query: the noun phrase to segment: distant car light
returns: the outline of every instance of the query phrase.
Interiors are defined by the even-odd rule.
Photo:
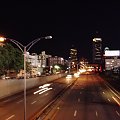
[[[68,79],[72,78],[72,75],[67,75],[66,78]]]
[[[80,74],[79,72],[75,73],[74,72],[74,77],[78,78]]]

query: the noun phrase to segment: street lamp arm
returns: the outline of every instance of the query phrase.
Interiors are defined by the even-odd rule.
[[[28,51],[29,51],[31,47],[39,41],[44,38],[45,39],[51,39],[53,37],[51,36],[48,36],[44,37],[38,38],[32,41],[26,46],[27,50]],[[28,47],[28,48],[27,49],[27,47]]]
[[[24,54],[23,48],[22,50],[21,46],[24,47],[22,44],[14,40],[10,39],[11,43],[12,41],[17,47],[18,45],[18,47]]]
[[[44,37],[40,37],[42,38],[38,38],[29,43],[26,47],[27,49],[27,51],[29,51],[32,46]],[[28,47],[29,48],[27,48],[27,47]]]
[[[10,41],[20,45],[20,46],[24,48],[24,45],[23,45],[19,42],[13,39],[7,38],[5,38],[10,40]]]

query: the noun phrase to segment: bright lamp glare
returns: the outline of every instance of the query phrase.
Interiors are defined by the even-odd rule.
[[[61,68],[57,65],[55,65],[54,67],[55,69],[59,69]]]
[[[0,37],[0,42],[4,42],[5,40],[5,38],[4,37]]]
[[[45,39],[52,39],[52,36],[46,36]]]

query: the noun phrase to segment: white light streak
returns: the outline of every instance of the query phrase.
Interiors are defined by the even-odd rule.
[[[50,86],[52,84],[44,84],[43,86],[39,86],[39,88],[44,88]]]
[[[78,102],[80,102],[80,98],[78,98]]]
[[[8,118],[4,120],[9,120],[13,118],[14,117],[16,116],[14,115],[12,115]]]
[[[48,87],[52,84],[45,84],[41,86],[39,86],[40,90],[37,91],[32,94],[37,94],[37,93],[41,94],[49,90],[53,89],[54,88],[50,88]]]
[[[98,114],[96,110],[96,117],[98,117]]]
[[[49,88],[45,90],[39,93],[39,94],[43,94],[43,93],[52,89],[53,88]]]
[[[38,101],[35,101],[30,104],[33,104],[37,102]]]
[[[36,94],[44,90],[49,89],[47,88],[43,88],[35,92],[33,93]]]
[[[118,100],[114,97],[112,97],[116,103],[120,106],[120,104]]]
[[[120,117],[120,114],[117,110],[116,112],[119,117]]]
[[[74,116],[75,118],[77,114],[77,110],[75,110],[74,112]]]
[[[105,92],[102,93],[105,94]]]
[[[20,103],[24,100],[21,100],[16,103]]]

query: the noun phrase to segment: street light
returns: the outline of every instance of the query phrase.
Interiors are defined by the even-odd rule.
[[[69,75],[71,71],[71,58],[70,56],[68,60],[69,64]]]
[[[0,37],[0,42],[3,42],[8,39],[10,41],[16,45],[17,45],[24,55],[24,120],[26,120],[26,54],[34,44],[35,44],[42,39],[50,39],[53,37],[51,36],[48,36],[44,37],[38,38],[32,41],[28,44],[25,46],[23,45],[19,42],[13,39],[9,38]]]
[[[4,42],[5,38],[4,40],[4,37],[0,37],[0,42]]]

